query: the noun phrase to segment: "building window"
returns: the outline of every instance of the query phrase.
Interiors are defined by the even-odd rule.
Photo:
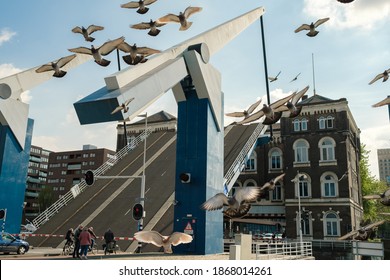
[[[327,137],[319,141],[320,155],[321,162],[322,161],[334,161],[335,159],[335,143],[333,139],[328,137]]]
[[[337,177],[335,174],[331,173],[326,173],[322,175],[320,180],[321,182],[321,192],[323,197],[337,197],[338,195],[338,182]]]
[[[301,173],[301,175],[306,175],[299,178],[299,181],[295,182],[295,195],[297,198],[299,193],[301,198],[306,198],[311,196],[311,181],[310,177],[306,174]]]
[[[257,186],[257,184],[255,180],[251,179],[247,180],[244,182],[244,187],[252,187]]]
[[[269,163],[270,169],[282,169],[282,153],[280,149],[278,148],[273,148],[275,149],[271,149],[269,153]]]
[[[302,235],[308,236],[312,235],[312,219],[311,214],[309,211],[307,215],[304,214],[304,209],[303,211],[302,209],[301,214],[303,216],[299,217],[299,213],[297,210],[296,217],[296,225],[297,235],[301,234],[300,233],[300,228],[302,231]]]
[[[282,199],[282,187],[280,183],[278,181],[277,184],[276,184],[274,189],[272,191],[272,200],[275,201],[281,201]]]
[[[245,168],[245,171],[256,171],[257,166],[256,161],[256,156],[257,158],[256,152],[253,151],[249,159],[247,160]]]
[[[309,144],[308,143],[306,140],[300,139],[301,140],[297,140],[294,144],[293,147],[295,155],[295,162],[298,163],[305,163],[309,162],[308,155]]]
[[[307,124],[308,120],[305,118],[301,118],[303,119],[294,119],[293,122],[294,131],[298,132],[299,131],[307,131]]]
[[[334,212],[333,211],[325,214],[324,217],[323,222],[324,220],[324,235],[327,236],[340,236],[340,219],[338,215]]]
[[[334,127],[333,123],[334,121],[334,117],[330,116],[326,117],[325,119],[325,117],[321,117],[318,119],[319,125],[319,129],[324,129],[328,128],[329,129]]]

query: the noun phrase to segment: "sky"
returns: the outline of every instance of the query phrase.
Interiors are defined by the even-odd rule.
[[[332,0],[265,0],[261,1],[245,0],[240,1],[224,0],[159,0],[150,6],[148,14],[140,15],[133,9],[120,8],[127,1],[82,0],[53,1],[45,0],[14,0],[2,2],[2,15],[0,19],[0,78],[50,62],[71,54],[67,49],[81,46],[90,47],[90,43],[83,40],[82,35],[70,32],[76,26],[102,25],[105,29],[92,34],[96,39],[92,44],[99,46],[108,40],[124,36],[128,43],[157,49],[162,51],[225,22],[261,6],[266,10],[263,18],[268,76],[274,76],[281,71],[277,81],[269,83],[271,102],[309,85],[308,95],[312,97],[315,84],[316,93],[331,99],[347,98],[350,109],[361,132],[361,141],[371,153],[369,161],[371,173],[378,178],[377,149],[390,147],[390,125],[387,107],[374,108],[370,107],[390,94],[390,81],[367,85],[376,75],[390,68],[390,37],[388,29],[390,22],[390,0],[356,0],[348,5]],[[116,122],[86,125],[80,125],[73,104],[104,86],[104,78],[117,71],[116,52],[105,57],[113,62],[105,69],[91,60],[71,70],[62,78],[53,78],[22,94],[22,100],[29,104],[29,117],[34,119],[32,144],[53,151],[81,150],[84,144],[91,144],[101,148],[116,149]],[[266,83],[261,34],[260,21],[256,21],[211,58],[210,63],[221,72],[225,113],[245,109],[260,98],[266,99]],[[179,31],[179,24],[170,23],[161,28],[161,33],[155,37],[147,36],[147,31],[131,29],[130,25],[155,19],[170,13],[177,14],[189,6],[203,7],[202,11],[193,15],[190,19],[194,24],[186,31]],[[150,115],[163,110],[177,117],[177,105],[170,90],[144,111]],[[304,23],[308,24],[326,16],[331,19],[318,27],[319,34],[315,37],[307,37],[304,31],[295,34],[294,30]],[[225,116],[225,125],[237,120]],[[121,69],[129,67],[122,60]],[[299,73],[298,80],[290,82]]]

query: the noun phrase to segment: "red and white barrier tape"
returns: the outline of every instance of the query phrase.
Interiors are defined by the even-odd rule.
[[[21,234],[14,234],[15,236],[19,236],[23,238],[28,237],[58,237],[65,238],[65,235],[61,234],[62,235],[50,234],[29,234],[23,233]],[[121,240],[132,241],[136,239],[133,237],[116,237],[113,239],[117,240]],[[104,237],[102,236],[96,238],[100,239],[104,239]]]

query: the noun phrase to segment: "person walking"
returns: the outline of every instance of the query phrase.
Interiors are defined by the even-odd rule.
[[[80,241],[81,257],[79,258],[84,259],[82,258],[87,259],[88,250],[91,244],[91,236],[89,232],[87,227],[86,226],[80,234],[79,239]]]
[[[94,244],[96,239],[97,239],[97,237],[93,230],[93,227],[92,226],[88,228],[88,232],[90,233],[91,239],[90,251],[94,250],[93,249]]]
[[[105,246],[104,250],[104,254],[107,254],[107,251],[111,249],[111,248],[115,248],[116,243],[114,239],[114,234],[110,228],[108,228],[108,229],[104,234]],[[115,247],[110,246],[110,243],[113,242],[113,246]]]
[[[73,258],[80,258],[80,242],[79,237],[83,229],[83,225],[81,223],[75,231],[74,234],[74,245]]]

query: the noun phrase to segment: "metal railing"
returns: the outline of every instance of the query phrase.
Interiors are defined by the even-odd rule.
[[[73,186],[69,192],[68,192],[50,206],[33,220],[32,223],[37,229],[43,224],[45,223],[58,212],[61,208],[65,206],[74,199],[88,187],[88,186],[83,179],[81,182]],[[124,157],[132,150],[142,142],[144,138],[148,137],[152,132],[151,128],[147,129],[149,130],[144,131],[138,136],[130,143],[124,147],[100,166],[100,167],[93,171],[95,177],[102,175],[111,168]]]
[[[229,191],[237,179],[245,163],[245,160],[249,154],[253,149],[259,136],[260,135],[265,132],[268,126],[263,124],[259,123],[254,131],[247,141],[243,148],[226,173],[225,176],[225,186],[227,187],[227,191]]]
[[[312,242],[282,242],[268,243],[262,242],[260,243],[253,243],[252,245],[256,255],[256,259],[270,259],[274,260],[277,259],[302,259],[312,257],[313,252],[312,247]]]

